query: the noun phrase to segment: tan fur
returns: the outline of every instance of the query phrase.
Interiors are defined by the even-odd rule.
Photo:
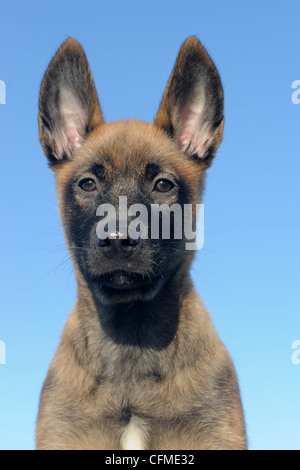
[[[77,302],[66,323],[59,346],[51,364],[42,392],[36,432],[37,449],[98,449],[123,450],[134,447],[153,450],[246,449],[245,425],[236,375],[232,362],[213,325],[206,309],[192,285],[189,272],[194,254],[187,252],[175,274],[166,282],[165,295],[170,297],[169,306],[162,306],[162,314],[173,312],[171,305],[173,297],[179,306],[178,321],[171,341],[162,348],[141,347],[135,344],[122,344],[107,332],[101,320],[106,308],[95,303],[91,287],[79,269],[70,237],[67,235],[67,244],[74,262],[78,288]],[[169,89],[173,86],[171,77],[154,125],[131,120],[104,124],[100,108],[92,109],[93,122],[89,135],[70,160],[57,162],[53,168],[55,172],[62,220],[67,232],[69,221],[67,190],[70,179],[80,173],[82,167],[100,161],[108,154],[107,174],[114,178],[115,167],[121,173],[129,168],[134,178],[138,179],[150,157],[154,155],[184,181],[189,189],[189,202],[195,204],[201,202],[205,172],[209,161],[196,161],[183,155],[166,131],[166,126],[171,130],[170,117]],[[41,124],[41,140],[45,153],[49,155],[49,136]],[[223,128],[223,119],[213,137],[215,149],[220,145]],[[89,201],[77,199],[83,211],[88,209]],[[184,48],[198,47],[193,38]],[[212,66],[206,52],[205,59]],[[177,67],[182,63],[180,55]]]

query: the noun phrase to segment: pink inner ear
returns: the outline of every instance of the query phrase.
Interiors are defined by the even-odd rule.
[[[81,134],[83,125],[82,126],[81,116],[79,115],[69,113],[63,116],[63,126],[66,137],[66,140],[68,148],[80,148],[83,139]]]
[[[200,99],[184,106],[175,117],[175,130],[176,128],[175,139],[180,150],[184,152],[189,156],[197,154],[199,158],[203,158],[206,152],[213,140],[213,137],[211,131],[211,127],[206,118],[206,114],[205,99]]]
[[[60,93],[59,108],[61,126],[56,137],[56,146],[59,155],[61,159],[65,153],[70,159],[74,152],[82,145],[86,120],[86,114],[83,108],[70,90],[64,89]]]

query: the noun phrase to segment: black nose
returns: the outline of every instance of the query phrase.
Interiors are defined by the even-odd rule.
[[[122,258],[130,256],[135,250],[140,243],[140,237],[132,238],[128,236],[127,238],[121,238],[120,232],[116,232],[111,234],[104,239],[98,239],[98,245],[105,255],[112,258]]]

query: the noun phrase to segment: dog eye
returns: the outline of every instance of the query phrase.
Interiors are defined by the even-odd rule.
[[[91,192],[96,190],[97,186],[96,187],[96,183],[92,178],[88,178],[79,182],[79,185],[81,189],[87,192]]]
[[[175,185],[171,182],[167,180],[163,179],[159,180],[158,180],[155,185],[154,190],[164,193],[170,191],[174,186]]]

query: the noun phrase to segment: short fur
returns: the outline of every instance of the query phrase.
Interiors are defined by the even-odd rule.
[[[68,39],[59,50],[50,64],[42,83],[39,107],[39,124],[41,145],[56,176],[60,210],[68,247],[74,263],[78,289],[77,302],[66,323],[59,346],[51,364],[41,395],[36,434],[37,449],[149,449],[153,450],[246,449],[245,425],[236,374],[230,357],[218,336],[208,314],[191,281],[190,269],[194,254],[184,249],[185,240],[141,240],[137,243],[110,239],[100,247],[96,235],[96,207],[102,203],[118,204],[119,195],[127,196],[129,204],[142,203],[148,207],[152,204],[196,204],[202,201],[205,173],[221,143],[223,132],[223,91],[219,75],[213,63],[197,38],[191,37],[182,45],[153,124],[133,120],[110,123],[104,122],[92,76],[82,47],[73,39]],[[169,191],[163,192],[157,189],[157,182],[163,179],[171,182]],[[92,191],[83,190],[82,182],[88,180],[95,184]]]

